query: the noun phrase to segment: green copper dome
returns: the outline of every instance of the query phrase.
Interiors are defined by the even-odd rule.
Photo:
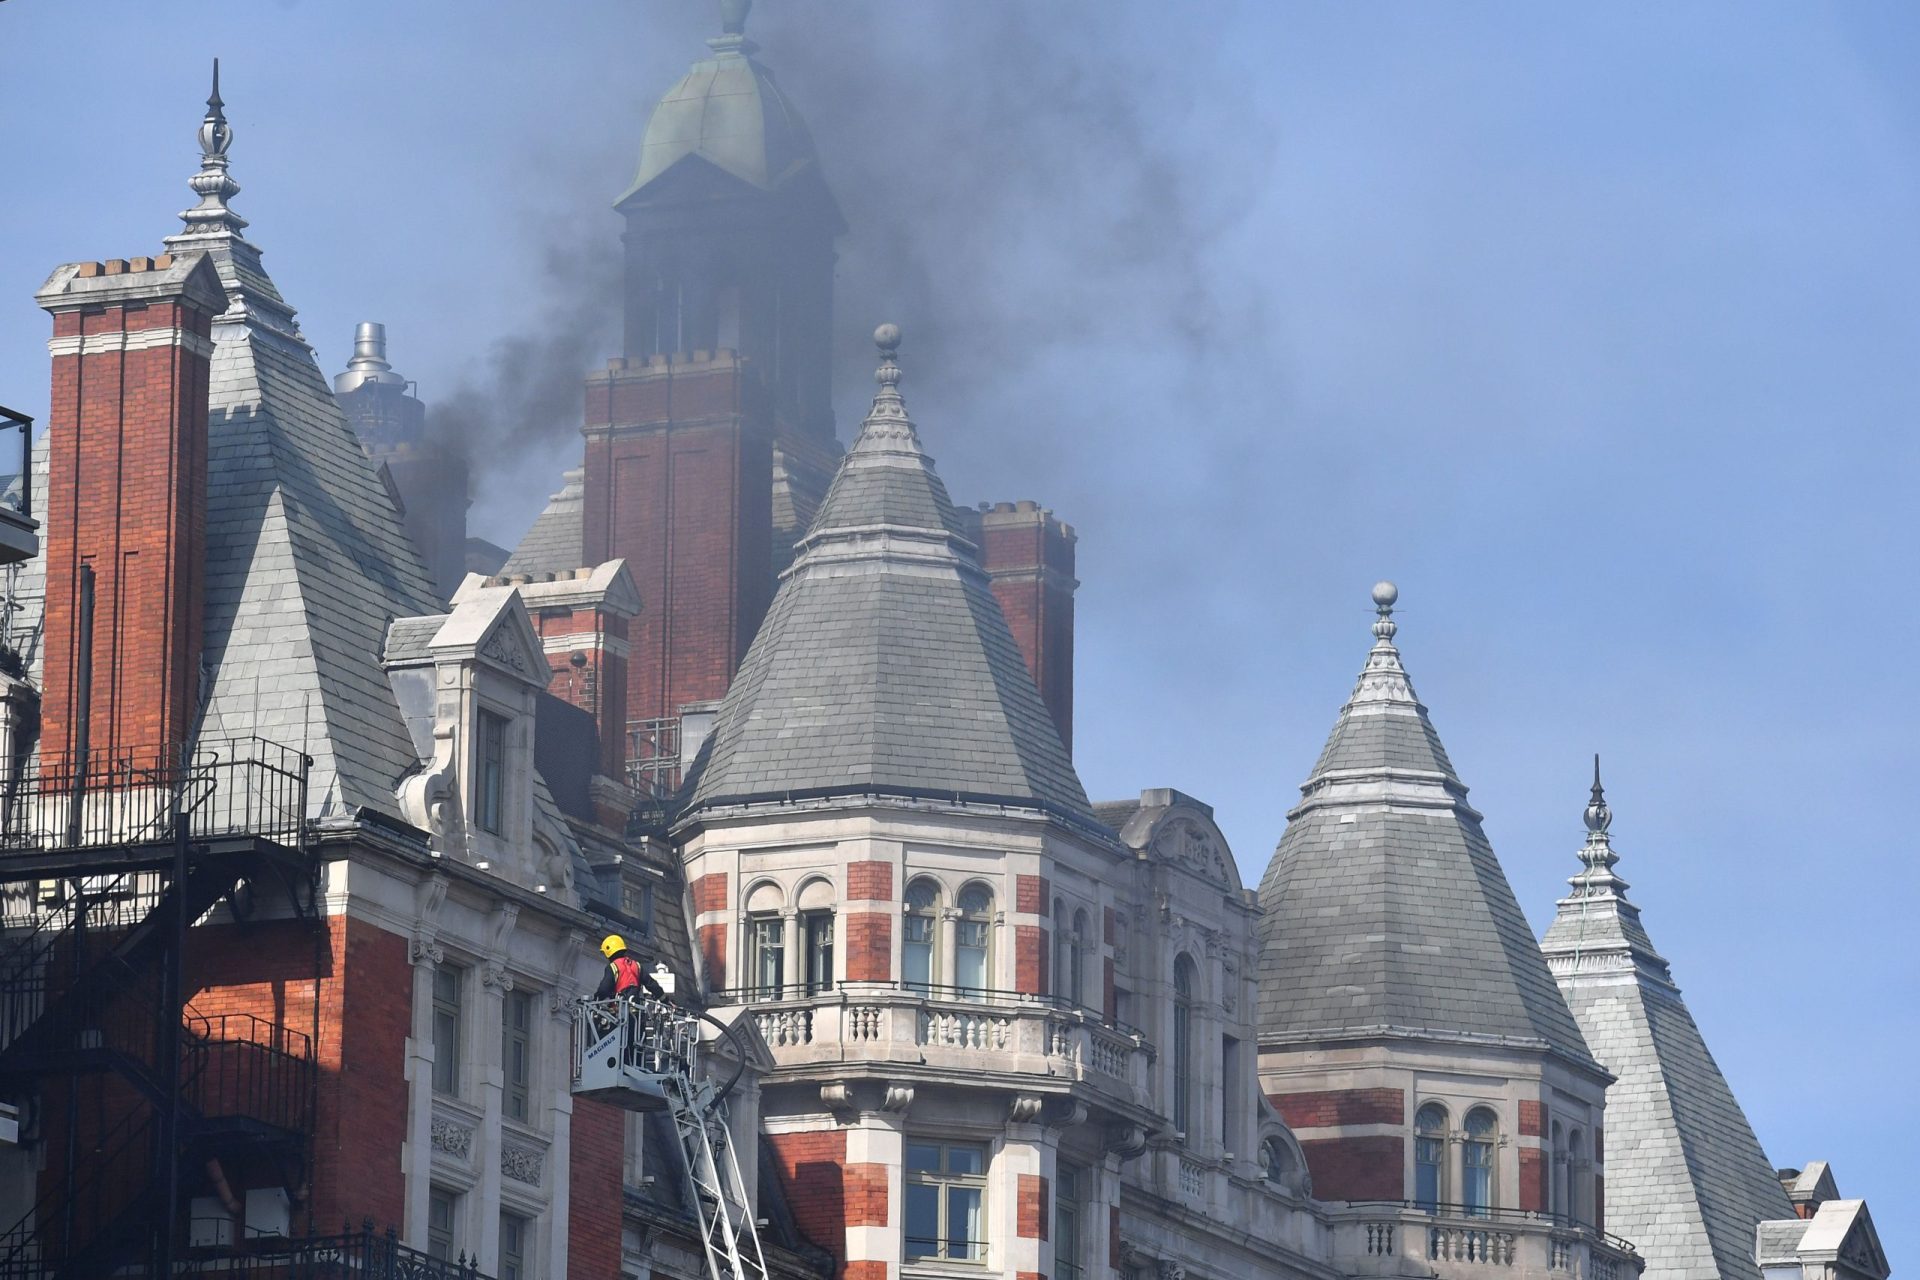
[[[815,161],[814,144],[805,125],[768,70],[750,57],[755,47],[735,28],[707,42],[714,55],[697,63],[656,105],[644,135],[638,172],[621,203],[641,191],[687,156],[697,155],[739,179],[761,189],[773,189]]]

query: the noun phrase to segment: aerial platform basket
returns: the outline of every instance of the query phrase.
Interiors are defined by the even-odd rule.
[[[632,1111],[657,1111],[669,1107],[668,1087],[678,1086],[682,1091],[694,1075],[699,1020],[659,1001],[644,999],[612,999],[582,1002],[576,1006],[572,1035],[573,1057],[572,1093]]]

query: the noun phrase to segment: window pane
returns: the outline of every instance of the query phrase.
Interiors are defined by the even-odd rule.
[[[948,1190],[947,1257],[951,1259],[975,1260],[982,1256],[981,1246],[983,1238],[980,1220],[982,1193],[978,1187],[949,1186]]]
[[[905,1188],[905,1254],[909,1260],[935,1255],[938,1250],[939,1229],[938,1225],[939,1191],[938,1186],[908,1182]]]
[[[908,940],[903,949],[904,977],[909,986],[924,990],[932,984],[932,948],[929,942]]]
[[[947,1171],[952,1174],[961,1175],[979,1175],[983,1170],[983,1153],[980,1148],[958,1146],[947,1148]]]
[[[941,1150],[937,1145],[928,1144],[906,1143],[905,1148],[905,1168],[910,1171],[940,1172]]]

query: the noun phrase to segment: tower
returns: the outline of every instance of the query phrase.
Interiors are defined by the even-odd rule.
[[[1600,1153],[1576,1131],[1552,1124],[1550,1202],[1565,1213],[1603,1199],[1609,1228],[1635,1241],[1648,1261],[1646,1280],[1718,1275],[1723,1280],[1758,1280],[1753,1241],[1758,1223],[1794,1216],[1790,1201],[1684,1002],[1666,960],[1655,950],[1620,877],[1610,835],[1612,812],[1606,801],[1596,756],[1579,870],[1541,945],[1561,990],[1595,1056],[1618,1078],[1608,1094],[1605,1183],[1589,1167]]]
[[[624,354],[587,380],[581,547],[589,564],[624,557],[649,608],[635,626],[629,682],[629,719],[642,722],[676,717],[685,704],[722,697],[765,612],[776,572],[813,515],[835,458],[829,386],[833,243],[843,223],[819,170],[807,129],[743,35],[746,3],[723,5],[725,29],[702,60],[658,103],[647,128],[636,178],[616,206],[626,221]]]
[[[1303,791],[1261,885],[1259,1057],[1262,1090],[1300,1139],[1319,1198],[1407,1201],[1432,1213],[1448,1208],[1471,1218],[1506,1209],[1539,1213],[1547,1208],[1546,1156],[1549,1125],[1583,1129],[1597,1151],[1607,1074],[1595,1063],[1559,992],[1473,808],[1394,646],[1397,588],[1385,581],[1373,588],[1375,644]],[[1601,1226],[1598,1197],[1577,1217]]]

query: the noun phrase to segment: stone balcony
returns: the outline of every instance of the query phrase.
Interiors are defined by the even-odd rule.
[[[965,1076],[974,1079],[1048,1078],[1062,1084],[1087,1086],[1108,1103],[1136,1111],[1149,1107],[1153,1051],[1140,1032],[1106,1023],[1098,1014],[1045,997],[1007,992],[912,987],[901,983],[847,983],[834,990],[795,998],[767,998],[748,992],[726,992],[717,999],[746,1007],[781,1070],[829,1067],[840,1073],[852,1062],[887,1068],[891,1073]]]
[[[1469,1211],[1458,1205],[1431,1210],[1401,1202],[1348,1202],[1328,1205],[1335,1265],[1354,1277],[1431,1276],[1438,1267],[1452,1280],[1637,1280],[1645,1263],[1628,1242],[1558,1216],[1515,1210]]]

